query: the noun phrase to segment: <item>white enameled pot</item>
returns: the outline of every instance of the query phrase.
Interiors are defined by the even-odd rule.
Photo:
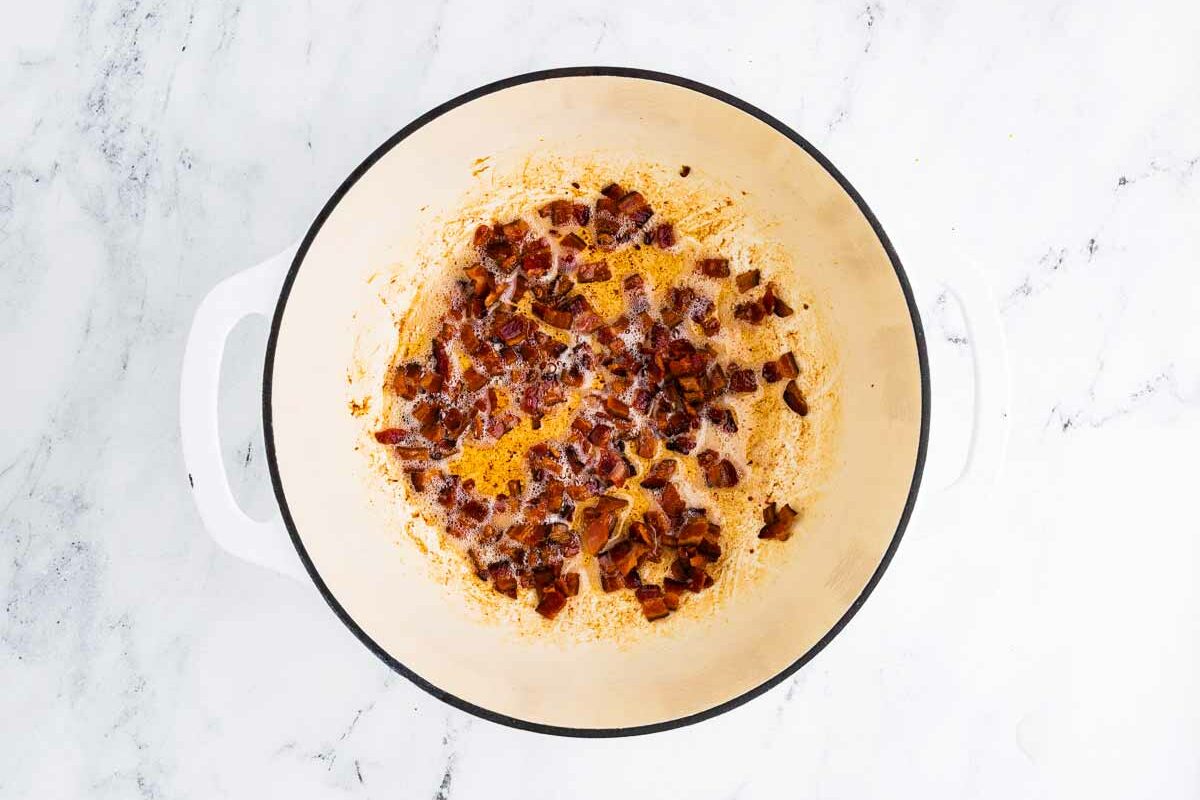
[[[196,313],[184,360],[181,393],[182,443],[197,505],[209,533],[231,554],[315,584],[342,621],[382,660],[443,700],[491,720],[543,732],[588,736],[644,733],[698,721],[745,702],[794,672],[836,635],[865,600],[895,551],[917,500],[930,427],[930,371],[917,305],[900,261],[865,202],[823,156],[778,120],[722,92],[677,77],[628,69],[576,68],[520,76],[475,90],[424,115],[383,144],[342,184],[299,244],[217,285]],[[630,646],[601,642],[570,648],[544,646],[533,637],[513,637],[465,616],[441,586],[395,556],[395,540],[367,510],[369,489],[355,479],[355,422],[346,411],[344,374],[354,345],[351,327],[361,284],[386,254],[418,244],[411,238],[422,213],[451,211],[468,186],[483,139],[498,169],[543,151],[580,160],[615,141],[634,158],[665,163],[691,163],[749,190],[749,198],[787,212],[771,234],[782,247],[806,256],[795,260],[804,280],[827,303],[840,360],[843,428],[821,519],[804,527],[805,558],[788,561],[788,573],[727,604],[700,636],[647,637]],[[218,439],[217,390],[224,344],[235,323],[253,313],[273,317],[264,373],[263,410],[268,460],[281,514],[268,522],[253,521],[237,507],[224,472]],[[920,266],[921,279],[947,286],[963,306],[974,356],[975,412],[967,469],[942,500],[964,508],[1001,461],[1007,426],[1007,369],[1000,321],[992,296],[973,269],[948,260]]]

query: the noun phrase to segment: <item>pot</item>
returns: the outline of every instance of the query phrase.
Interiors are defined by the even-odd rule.
[[[579,68],[529,74],[482,87],[428,112],[385,142],[355,170],[329,200],[300,244],[218,285],[198,310],[184,359],[181,406],[183,448],[199,511],[215,539],[234,554],[314,583],[335,614],[384,662],[442,700],[487,719],[541,732],[588,736],[627,735],[681,726],[726,711],[779,683],[819,652],[862,606],[895,552],[917,500],[930,431],[930,376],[924,334],[909,280],[882,227],[854,188],[817,150],[778,120],[727,94],[685,79],[640,70]],[[363,286],[370,274],[418,245],[418,232],[431,212],[451,214],[477,177],[471,173],[485,147],[494,169],[510,168],[540,151],[582,161],[615,143],[632,157],[662,163],[695,165],[748,193],[749,203],[784,211],[770,236],[790,253],[803,281],[823,300],[839,356],[841,424],[834,467],[822,492],[822,508],[786,546],[799,548],[762,587],[731,599],[703,627],[623,644],[609,639],[564,648],[475,620],[414,559],[397,556],[403,545],[373,510],[379,500],[359,475],[358,422],[347,412],[345,388]],[[281,516],[265,523],[251,520],[235,504],[223,470],[217,434],[217,386],[224,340],[238,320],[251,313],[273,314],[263,379],[263,414],[267,456]],[[959,266],[942,275],[964,303],[976,358],[975,430],[968,476],[987,473],[1000,459],[1006,410],[1003,344],[995,305],[975,274]]]

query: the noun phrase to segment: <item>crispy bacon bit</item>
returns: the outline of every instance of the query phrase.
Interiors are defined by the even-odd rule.
[[[507,560],[503,560],[488,565],[487,569],[495,587],[496,591],[513,599],[517,598],[517,580],[511,562]]]
[[[714,462],[704,467],[704,473],[706,484],[711,488],[730,488],[738,484],[739,478],[736,468],[727,458]]]
[[[729,384],[731,391],[738,393],[748,393],[757,390],[757,380],[753,371],[749,369],[731,367],[729,375]]]
[[[629,406],[618,398],[610,396],[604,399],[604,407],[609,414],[614,417],[621,420],[630,420],[630,410]]]
[[[653,465],[649,470],[644,478],[640,482],[643,487],[649,489],[661,489],[667,486],[669,482],[673,477],[677,468],[677,462],[673,459],[665,459]]]
[[[663,581],[663,599],[664,603],[669,610],[673,611],[678,609],[683,591],[687,590],[687,584],[670,577],[665,577]]]
[[[671,482],[667,482],[658,498],[658,503],[665,513],[669,517],[673,520],[679,519],[686,509],[686,505],[683,500],[676,486]]]
[[[479,225],[474,232],[473,243],[475,247],[483,247],[489,243],[493,237],[493,233],[491,227],[487,225]]]
[[[636,441],[636,452],[639,457],[646,459],[654,458],[658,451],[658,444],[656,438],[648,427],[644,427],[638,430]]]
[[[474,391],[481,389],[488,381],[488,377],[479,371],[475,367],[471,367],[463,373],[463,381],[469,390]]]
[[[659,248],[668,249],[675,246],[677,242],[676,234],[672,223],[663,223],[657,227],[654,233],[654,239],[655,243]]]
[[[607,445],[610,441],[612,436],[613,430],[611,426],[604,424],[599,424],[592,427],[588,435],[588,440],[591,444],[602,447]]]
[[[516,427],[520,421],[518,417],[510,412],[504,412],[500,414],[492,417],[485,423],[484,429],[488,436],[498,440]]]
[[[552,588],[548,588],[541,593],[539,601],[536,607],[537,613],[548,619],[553,619],[563,608],[566,604],[566,600],[565,596]]]
[[[785,387],[783,395],[785,402],[790,409],[802,417],[808,415],[808,405],[798,386],[794,380],[789,380]]]
[[[428,448],[416,446],[397,446],[395,452],[397,456],[403,460],[408,461],[424,460],[430,458],[430,452]]]
[[[734,306],[734,317],[753,325],[758,325],[762,323],[766,316],[767,312],[761,302],[755,301],[749,301]]]
[[[420,390],[421,367],[415,363],[409,363],[397,369],[393,382],[393,387],[397,394],[407,400],[415,399]]]
[[[766,312],[775,314],[775,316],[783,318],[789,316],[793,313],[793,309],[780,298],[775,284],[772,282],[767,285],[761,301],[762,305]]]
[[[619,200],[625,194],[625,190],[618,184],[614,182],[607,185],[601,189],[601,194],[608,198],[615,200]]]
[[[677,542],[680,547],[686,547],[698,545],[708,533],[709,525],[708,521],[702,517],[691,520],[682,526],[677,535]]]
[[[670,613],[663,590],[659,586],[652,584],[646,584],[635,590],[635,595],[642,608],[645,618],[650,621],[666,617]]]
[[[408,434],[406,430],[399,428],[387,428],[375,432],[374,437],[378,443],[388,445],[395,445],[400,443]]]
[[[616,523],[616,514],[611,511],[602,511],[594,507],[584,510],[582,518],[583,530],[581,536],[581,541],[584,552],[590,555],[597,555],[607,543]]]
[[[423,493],[429,489],[436,471],[432,469],[411,469],[406,472],[415,491]]]
[[[729,260],[724,258],[710,258],[700,260],[696,268],[699,273],[712,278],[727,278],[731,274],[730,269]]]
[[[587,243],[580,236],[572,232],[565,236],[560,240],[560,244],[563,248],[574,251],[579,251],[585,249]]]
[[[553,256],[548,244],[545,240],[538,240],[526,248],[521,257],[521,268],[528,277],[533,278],[539,277],[550,271],[553,264]]]
[[[710,422],[711,422],[723,431],[729,433],[738,433],[738,427],[735,416],[732,410],[722,406],[712,406],[707,409],[707,416]]]
[[[538,215],[544,218],[549,217],[552,225],[559,226],[564,226],[568,224],[573,220],[572,209],[572,203],[568,200],[555,200],[544,206],[538,210]]]
[[[787,504],[777,511],[773,502],[767,505],[763,513],[764,525],[760,530],[757,538],[781,541],[785,541],[791,536],[793,524],[799,514]]]
[[[505,238],[511,242],[520,242],[529,233],[529,225],[523,220],[519,218],[501,226],[501,230]]]
[[[721,326],[719,318],[712,316],[699,321],[699,325],[706,336],[712,337],[716,335],[720,332]]]
[[[759,285],[761,277],[759,269],[755,269],[740,273],[736,277],[735,281],[738,293],[744,293]]]
[[[515,346],[524,340],[529,330],[529,324],[528,319],[520,315],[515,315],[494,326],[494,332],[506,345]]]
[[[556,585],[561,593],[569,598],[577,595],[579,590],[580,580],[579,574],[575,572],[568,572],[561,575],[556,583]]]
[[[689,165],[683,165],[679,173],[681,177],[686,178],[690,173],[692,169]]]
[[[579,282],[584,283],[600,282],[610,280],[612,276],[611,271],[606,261],[598,261],[589,263],[581,264],[578,268],[576,275]]]
[[[556,308],[540,303],[536,302],[532,304],[532,311],[535,316],[552,326],[564,330],[569,330],[573,322],[573,318],[570,312]]]
[[[487,256],[494,261],[499,268],[506,272],[511,271],[516,264],[517,256],[517,249],[510,243],[502,239],[494,239],[484,247]]]

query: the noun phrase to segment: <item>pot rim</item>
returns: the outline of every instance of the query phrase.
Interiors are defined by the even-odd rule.
[[[361,642],[385,664],[437,699],[474,716],[510,727],[543,734],[583,738],[609,738],[649,734],[677,729],[707,720],[737,708],[780,684],[810,661],[842,631],[869,597],[893,558],[911,516],[917,498],[926,459],[930,426],[930,377],[925,335],[911,287],[899,258],[877,218],[854,187],[821,152],[786,124],[760,109],[728,93],[696,81],[671,74],[638,68],[592,66],[549,69],[525,73],[489,83],[457,96],[422,114],[381,144],[357,166],[330,197],[312,223],[298,249],[284,281],[272,319],[264,366],[262,410],[266,455],[274,492],[286,528],[306,571],[333,612]],[[290,292],[308,250],[333,210],[363,175],[389,151],[425,125],[448,112],[475,99],[519,85],[558,78],[599,76],[650,80],[677,86],[717,99],[769,125],[804,150],[839,184],[861,211],[884,248],[898,279],[911,318],[918,354],[922,400],[920,435],[912,480],[896,530],[880,562],[857,598],[825,635],[794,662],[754,688],[708,709],[670,720],[645,725],[609,728],[582,728],[544,724],[496,712],[457,697],[409,669],[376,643],[339,603],[321,577],[308,554],[291,515],[281,481],[275,452],[271,405],[273,368],[281,323]]]

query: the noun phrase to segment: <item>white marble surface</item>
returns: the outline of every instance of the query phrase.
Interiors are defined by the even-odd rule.
[[[1195,454],[1200,443],[1200,19],[1195,2],[806,2],[755,7],[746,3],[282,3],[50,0],[6,6],[0,30],[0,509],[0,790],[3,798],[427,797],[713,797],[1195,798],[1200,792],[1200,553]],[[987,273],[999,295],[1014,368],[1013,432],[1005,477],[989,501],[954,518],[919,515],[878,591],[842,636],[793,679],[736,712],[685,730],[633,740],[571,741],[506,729],[450,709],[390,672],[351,637],[312,589],[234,561],[210,542],[191,503],[177,438],[177,384],[183,340],[197,302],[212,284],[297,239],[336,184],[380,141],[422,111],[473,86],[518,72],[571,64],[628,64],[679,73],[730,91],[782,118],[821,148],[867,197],[917,278],[923,261],[961,254]],[[241,498],[261,516],[270,512],[255,396],[265,323],[240,329],[226,372],[224,433]],[[937,384],[939,453],[953,452],[963,432],[963,330],[952,306],[927,290],[922,307],[945,378]]]

